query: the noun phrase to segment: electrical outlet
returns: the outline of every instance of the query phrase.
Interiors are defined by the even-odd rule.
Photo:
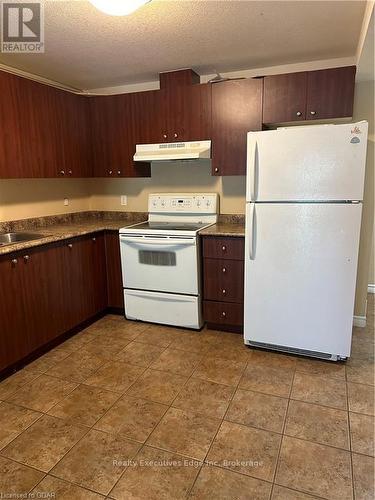
[[[64,206],[68,206],[69,204],[69,200],[70,199],[66,198],[64,200]]]
[[[120,200],[120,202],[122,206],[126,206],[127,204],[127,195],[121,195]]]

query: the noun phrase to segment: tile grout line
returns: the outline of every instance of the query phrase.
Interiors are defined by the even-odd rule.
[[[187,379],[170,403],[163,414],[157,423],[140,448],[135,455],[136,456],[146,447],[151,445],[147,444],[150,438],[154,431],[155,431],[166,414],[172,407],[173,403],[187,383],[191,379],[195,369],[194,369],[191,375]],[[109,496],[123,477],[127,471],[128,467],[127,467],[116,482],[112,487],[108,495]],[[155,449],[160,449],[163,451],[167,451],[169,454],[173,452],[152,446],[151,447]],[[164,350],[157,359],[159,359],[162,354],[166,351],[173,342],[168,346]],[[201,467],[198,472],[196,478],[200,474]],[[202,354],[203,359],[204,354]],[[184,455],[179,454],[182,456]],[[177,454],[179,453],[174,453]]]
[[[271,493],[270,498],[272,498],[273,493],[278,469],[280,460],[281,450],[284,438],[286,425],[288,416],[290,402],[291,400],[291,396],[295,378],[296,370],[295,368],[289,391],[288,401],[283,424],[281,437],[274,471],[273,475]]]
[[[247,368],[248,364],[248,359],[245,363],[240,376],[236,385],[228,402],[227,408],[213,437],[206,453],[202,461],[202,465],[198,473],[185,498],[188,498],[193,490],[197,480],[200,474],[212,447],[213,444],[219,432],[232,402],[235,394],[237,391],[242,378]]]

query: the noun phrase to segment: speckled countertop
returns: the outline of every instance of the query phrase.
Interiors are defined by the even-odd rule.
[[[21,221],[11,221],[0,224],[0,233],[18,231],[41,234],[43,237],[29,241],[15,243],[4,246],[0,246],[0,255],[2,255],[35,247],[67,239],[107,230],[118,230],[122,227],[125,227],[147,219],[147,214],[141,213],[124,213],[118,214],[111,212],[104,213],[96,212],[85,212],[77,214],[69,214],[69,216],[63,216],[49,217],[34,219],[28,219]]]
[[[118,230],[123,227],[147,220],[147,213],[135,212],[96,212],[83,212],[58,216],[52,216],[14,221],[0,222],[0,233],[20,231],[24,232],[41,234],[43,237],[29,241],[0,246],[0,256],[11,253],[63,240],[103,231]],[[244,217],[240,216],[220,215],[218,223],[200,232],[201,235],[222,236],[244,236]]]
[[[245,237],[245,219],[244,215],[229,215],[223,214],[219,215],[219,219],[217,223],[207,228],[200,231],[199,234],[203,236],[212,236],[235,237]]]

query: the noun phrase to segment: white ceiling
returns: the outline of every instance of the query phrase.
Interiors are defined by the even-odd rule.
[[[217,71],[223,72],[326,59],[354,56],[357,48],[366,2],[357,0],[351,1],[268,1],[154,0],[130,16],[122,17],[113,17],[100,13],[87,1],[44,0],[45,8],[45,54],[0,54],[0,63],[50,79],[80,89],[105,87],[156,80],[159,72],[192,66],[198,73],[205,74]]]

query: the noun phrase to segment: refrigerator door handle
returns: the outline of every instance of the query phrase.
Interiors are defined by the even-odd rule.
[[[250,260],[254,260],[255,258],[255,234],[254,236],[255,230],[255,204],[251,202],[249,209],[250,209],[249,218],[249,256]]]
[[[256,202],[258,187],[259,166],[258,164],[258,144],[256,140],[255,140],[253,145],[252,158],[251,179],[251,199]]]
[[[258,166],[258,147],[256,139],[249,133],[248,149],[247,166],[248,179],[247,192],[247,201],[255,201],[257,194],[257,188]]]

